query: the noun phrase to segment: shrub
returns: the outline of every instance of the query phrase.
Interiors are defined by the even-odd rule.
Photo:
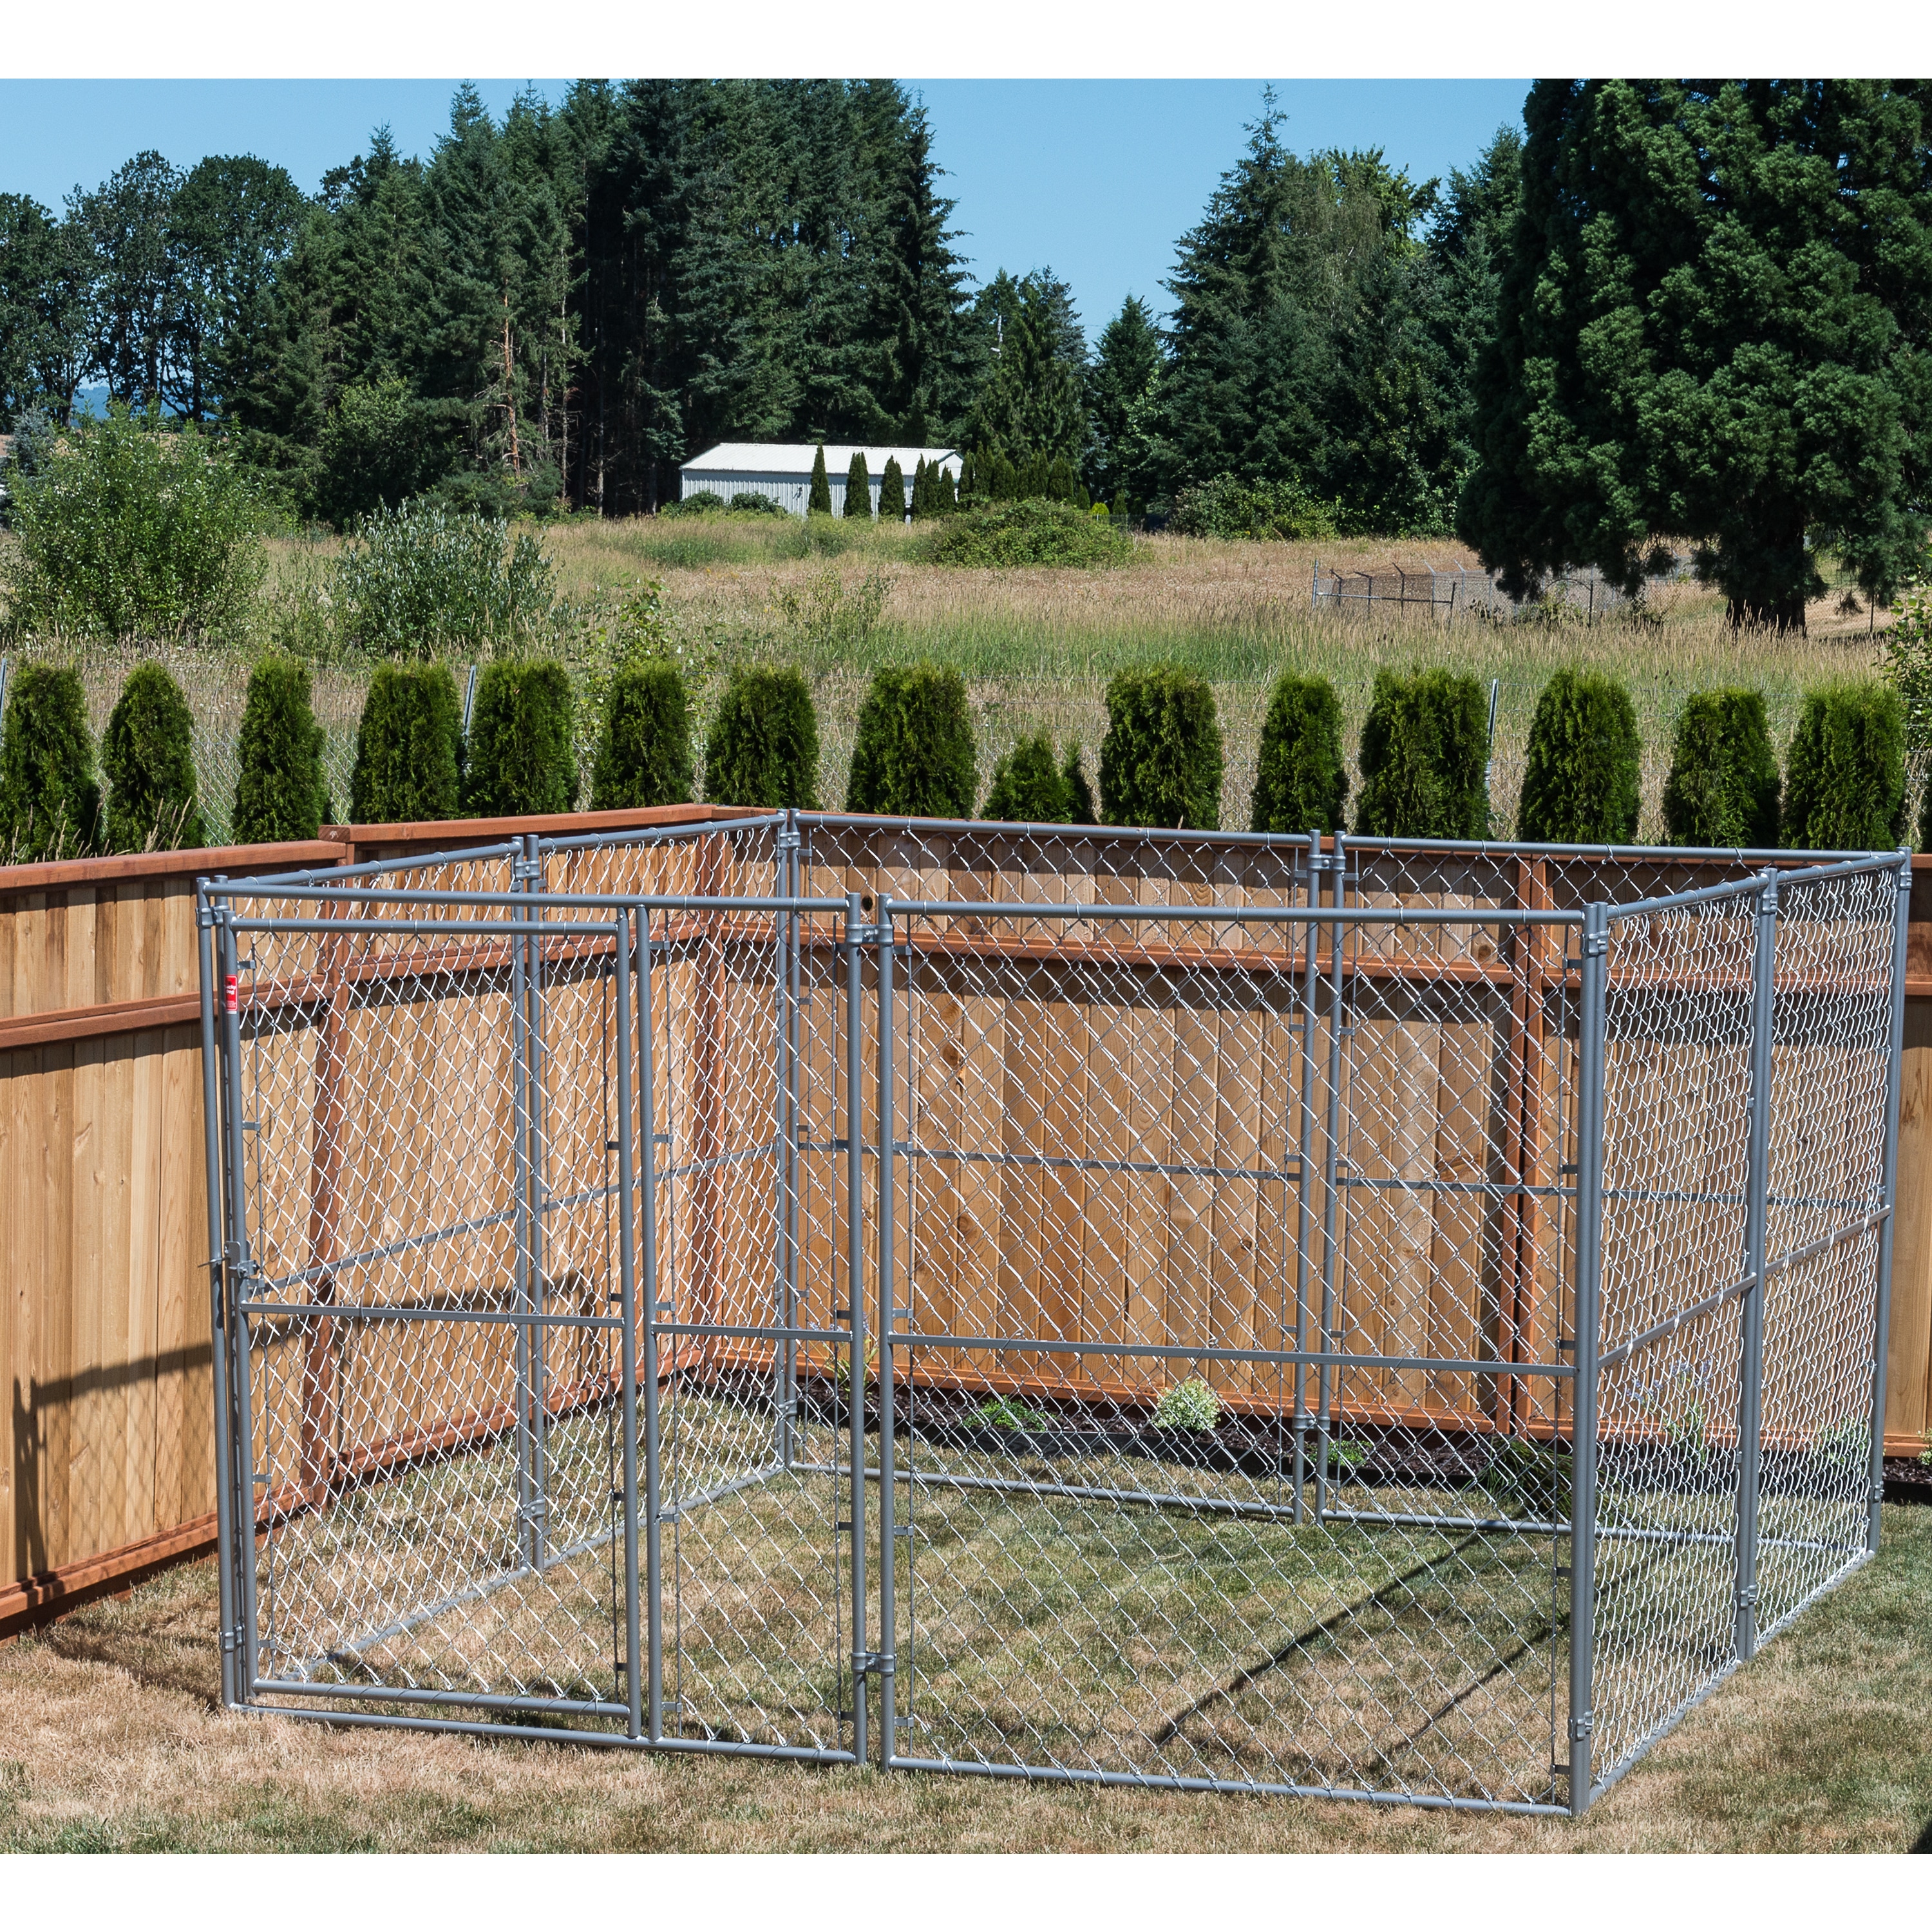
[[[502,816],[564,812],[573,808],[578,787],[578,766],[573,746],[574,702],[569,676],[563,664],[553,660],[500,660],[485,665],[479,675],[465,761],[463,801],[465,811],[479,815]]]
[[[1768,848],[1778,843],[1780,784],[1762,695],[1756,691],[1730,688],[1695,694],[1687,700],[1675,728],[1671,766],[1663,790],[1663,812],[1669,842],[1690,847]]]
[[[469,427],[466,405],[454,399],[416,398],[400,376],[392,375],[345,386],[321,425],[308,506],[340,529],[387,503],[398,503],[437,484],[460,462]]]
[[[1244,482],[1226,472],[1206,483],[1178,491],[1168,526],[1180,535],[1236,538],[1304,540],[1332,536],[1336,530],[1334,507],[1317,500],[1297,481]]]
[[[104,817],[104,844],[114,851],[200,848],[204,844],[193,754],[194,722],[190,709],[178,683],[162,665],[152,662],[138,665],[129,676],[109,722],[101,746],[101,762],[110,788]]]
[[[817,446],[810,481],[807,508],[808,517],[814,514],[831,515],[832,505],[824,446],[822,442]]]
[[[1066,789],[1068,804],[1068,823],[1080,825],[1094,825],[1098,822],[1094,789],[1084,772],[1082,760],[1082,748],[1077,742],[1070,746],[1062,766],[1062,778]]]
[[[858,715],[846,809],[898,816],[968,818],[974,809],[976,775],[974,738],[964,681],[956,670],[926,664],[882,668],[876,673]]]
[[[360,722],[351,790],[351,817],[358,824],[390,824],[452,818],[458,814],[460,799],[460,709],[453,675],[447,662],[380,666],[374,675]]]
[[[238,742],[239,771],[232,813],[233,837],[241,844],[313,839],[330,813],[322,760],[323,734],[314,716],[308,666],[292,658],[270,657],[259,662],[250,676]]]
[[[1066,774],[1056,760],[1051,736],[1043,731],[1022,739],[998,761],[981,814],[986,820],[1007,822],[1059,824],[1072,823],[1073,801]]]
[[[926,554],[930,562],[962,567],[1106,566],[1123,562],[1132,553],[1132,539],[1127,534],[1089,517],[1071,505],[1037,500],[1000,503],[946,518],[942,501],[940,527],[927,542]],[[947,478],[942,472],[942,493]]]
[[[1349,782],[1345,758],[1341,704],[1332,683],[1325,679],[1283,673],[1275,685],[1262,728],[1252,802],[1251,827],[1260,833],[1341,830]]]
[[[740,491],[733,495],[726,507],[731,514],[767,517],[784,517],[788,514],[782,506],[772,497],[756,491]]]
[[[1108,825],[1217,830],[1224,752],[1211,690],[1205,682],[1178,666],[1120,673],[1109,682],[1106,695],[1109,725],[1100,753],[1101,818]]]
[[[902,470],[896,456],[890,456],[883,470],[878,514],[880,523],[902,524],[906,514],[904,481]]]
[[[593,769],[591,808],[599,810],[683,803],[692,797],[693,769],[690,702],[683,678],[675,665],[662,659],[626,662],[616,670],[610,684]]]
[[[86,856],[94,850],[99,833],[100,794],[82,685],[78,672],[70,668],[30,664],[22,668],[12,680],[0,733],[0,863],[26,863]]]
[[[719,493],[701,488],[680,498],[677,502],[662,504],[656,514],[662,517],[693,516],[723,512],[728,507],[725,500]]]
[[[1478,680],[1435,668],[1403,675],[1384,670],[1376,674],[1359,754],[1363,782],[1357,808],[1355,830],[1373,836],[1466,839],[1483,838],[1488,832],[1486,704]]]
[[[17,539],[8,559],[8,628],[17,634],[64,634],[118,638],[228,635],[243,630],[266,565],[257,538],[266,511],[254,481],[220,443],[212,443],[192,427],[165,429],[156,410],[136,414],[116,404],[104,418],[77,418],[32,476],[14,478],[9,518]]]
[[[815,809],[820,747],[815,711],[808,685],[800,671],[788,668],[743,667],[732,671],[704,745],[706,799],[716,804]]]
[[[434,502],[418,500],[371,513],[337,560],[331,586],[344,639],[376,656],[427,657],[445,654],[480,656],[547,634],[556,604],[550,563],[532,535],[520,532],[512,542],[507,524],[500,520],[454,512]]]
[[[847,518],[870,518],[872,513],[869,473],[863,452],[855,450],[850,461],[844,505],[844,514]]]
[[[1194,1432],[1211,1432],[1217,1426],[1222,1405],[1216,1391],[1203,1378],[1197,1376],[1167,1388],[1158,1400],[1154,1419],[1156,1428]]]
[[[1858,850],[1896,848],[1906,824],[1904,706],[1898,693],[1874,682],[1860,680],[1832,683],[1808,692],[1787,754],[1781,816],[1784,844],[1800,849]]]
[[[1641,746],[1634,704],[1625,687],[1606,676],[1565,669],[1552,676],[1539,697],[1531,728],[1518,813],[1517,836],[1528,841],[1554,843],[1624,844],[1636,838],[1641,793]]]

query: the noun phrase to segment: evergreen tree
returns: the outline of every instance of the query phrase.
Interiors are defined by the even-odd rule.
[[[1016,282],[1003,271],[981,297],[980,311],[995,329],[996,341],[986,381],[974,405],[965,433],[970,446],[1018,462],[1035,452],[1078,458],[1085,437],[1080,389],[1086,352],[1066,285],[1044,269]]]
[[[1152,475],[1150,434],[1163,358],[1160,334],[1147,304],[1130,295],[1100,335],[1094,361],[1086,371],[1084,387],[1088,436],[1082,464],[1086,479],[1096,497],[1111,498],[1124,490],[1143,502],[1156,488]]]
[[[864,452],[855,449],[850,462],[843,513],[847,518],[862,518],[869,520],[872,514],[869,476]]]
[[[499,660],[484,665],[478,678],[466,753],[464,791],[464,809],[480,817],[567,813],[574,807],[579,780],[573,740],[574,698],[568,670],[556,661]]]
[[[1257,832],[1289,833],[1342,830],[1348,780],[1345,758],[1340,701],[1329,680],[1283,673],[1274,686],[1263,724],[1251,805],[1251,827]]]
[[[0,732],[0,864],[19,864],[86,856],[94,851],[99,832],[100,795],[80,674],[71,668],[29,663],[19,669],[10,683]]]
[[[808,514],[832,514],[832,504],[823,442],[818,445],[811,476],[807,508]]]
[[[997,762],[980,816],[988,820],[1054,825],[1072,823],[1075,801],[1066,776],[1055,759],[1051,736],[1042,731],[1022,738]]]
[[[382,664],[374,673],[359,724],[351,784],[351,817],[357,824],[408,823],[453,818],[460,809],[461,712],[452,673],[446,662]]]
[[[1224,764],[1222,743],[1211,690],[1204,681],[1178,666],[1116,674],[1106,692],[1108,725],[1099,757],[1102,818],[1107,824],[1211,830],[1219,828],[1220,800]]]
[[[1518,816],[1518,836],[1537,843],[1624,844],[1635,839],[1640,802],[1641,748],[1634,706],[1625,687],[1611,678],[1566,669],[1556,673],[1540,695],[1532,725]]]
[[[896,525],[904,523],[907,512],[904,476],[896,456],[888,456],[882,476],[878,513],[880,522]]]
[[[1482,839],[1490,828],[1486,778],[1488,744],[1486,696],[1476,678],[1437,669],[1405,675],[1387,670],[1377,672],[1359,752],[1363,783],[1354,828],[1366,836],[1400,838]]]
[[[907,667],[884,667],[877,672],[859,712],[845,807],[848,812],[961,819],[970,818],[974,801],[976,758],[969,703],[964,680],[956,670],[924,663]]]
[[[1762,693],[1747,689],[1729,688],[1693,694],[1684,703],[1675,728],[1671,765],[1663,789],[1662,806],[1668,840],[1674,844],[1709,849],[1768,849],[1779,843],[1780,784]]]
[[[240,844],[313,840],[330,812],[322,759],[324,736],[312,708],[310,675],[308,665],[290,658],[271,656],[256,664],[249,679],[238,748],[240,768],[232,817],[233,837]]]
[[[162,665],[152,662],[138,665],[130,674],[110,718],[101,746],[101,763],[110,786],[104,820],[104,844],[116,852],[199,848],[204,842],[193,760],[193,717],[178,684]]]
[[[682,675],[673,664],[662,659],[650,659],[621,666],[610,682],[594,767],[591,802],[593,811],[684,803],[692,796],[693,770],[690,702]]]
[[[1870,850],[1898,848],[1906,826],[1905,708],[1896,690],[1866,680],[1832,683],[1808,692],[1788,752],[1782,813],[1784,843],[1804,850]]]
[[[741,667],[732,671],[704,747],[706,800],[716,803],[802,809],[816,809],[820,744],[814,706],[806,678],[795,669]]]

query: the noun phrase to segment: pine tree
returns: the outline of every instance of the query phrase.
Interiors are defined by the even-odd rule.
[[[848,468],[844,511],[846,518],[862,518],[869,519],[872,514],[869,475],[863,452],[854,450]]]
[[[878,514],[880,524],[901,524],[905,520],[907,512],[904,482],[902,470],[896,455],[888,457],[882,476]]]
[[[817,447],[811,476],[807,508],[808,516],[813,514],[831,514],[832,508],[824,445],[821,442]]]
[[[1103,329],[1083,382],[1089,442],[1083,465],[1096,496],[1110,498],[1130,488],[1141,500],[1155,493],[1150,422],[1164,359],[1158,330],[1146,304],[1129,295],[1118,316]]]
[[[161,664],[150,662],[139,665],[130,674],[109,722],[101,746],[103,770],[110,787],[105,812],[104,844],[113,851],[199,848],[204,842],[193,757],[194,718],[178,684]]]

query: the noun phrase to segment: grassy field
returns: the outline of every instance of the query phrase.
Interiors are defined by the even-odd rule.
[[[216,1707],[215,1590],[210,1564],[190,1565],[0,1650],[0,1850],[937,1850],[1248,1851],[1387,1850],[1900,1851],[1932,1843],[1932,1510],[1892,1508],[1880,1558],[1763,1651],[1578,1823],[1306,1802],[1020,1784],[957,1778],[796,1768],[740,1760],[656,1758],[410,1734],[372,1734],[221,1714]]]

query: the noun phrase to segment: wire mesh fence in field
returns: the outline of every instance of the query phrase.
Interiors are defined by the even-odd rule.
[[[1323,570],[1318,561],[1314,569],[1311,595],[1313,605],[1356,605],[1370,615],[1377,609],[1399,616],[1414,610],[1448,623],[1466,616],[1508,622],[1529,614],[1590,620],[1628,608],[1634,600],[1593,566],[1553,576],[1535,598],[1514,598],[1503,590],[1496,573],[1472,568],[1437,569],[1424,564],[1408,570],[1394,563],[1381,571]],[[1651,580],[1653,584],[1684,580],[1695,574],[1688,557],[1673,556],[1669,566]]]
[[[914,1769],[1575,1810],[1870,1546],[1903,982],[1898,860],[1604,851],[1048,830],[784,814],[716,826],[506,844],[443,860],[224,886],[206,932],[223,1499],[224,1694],[230,1702],[343,1722],[484,1724],[620,1746],[784,1755]]]

